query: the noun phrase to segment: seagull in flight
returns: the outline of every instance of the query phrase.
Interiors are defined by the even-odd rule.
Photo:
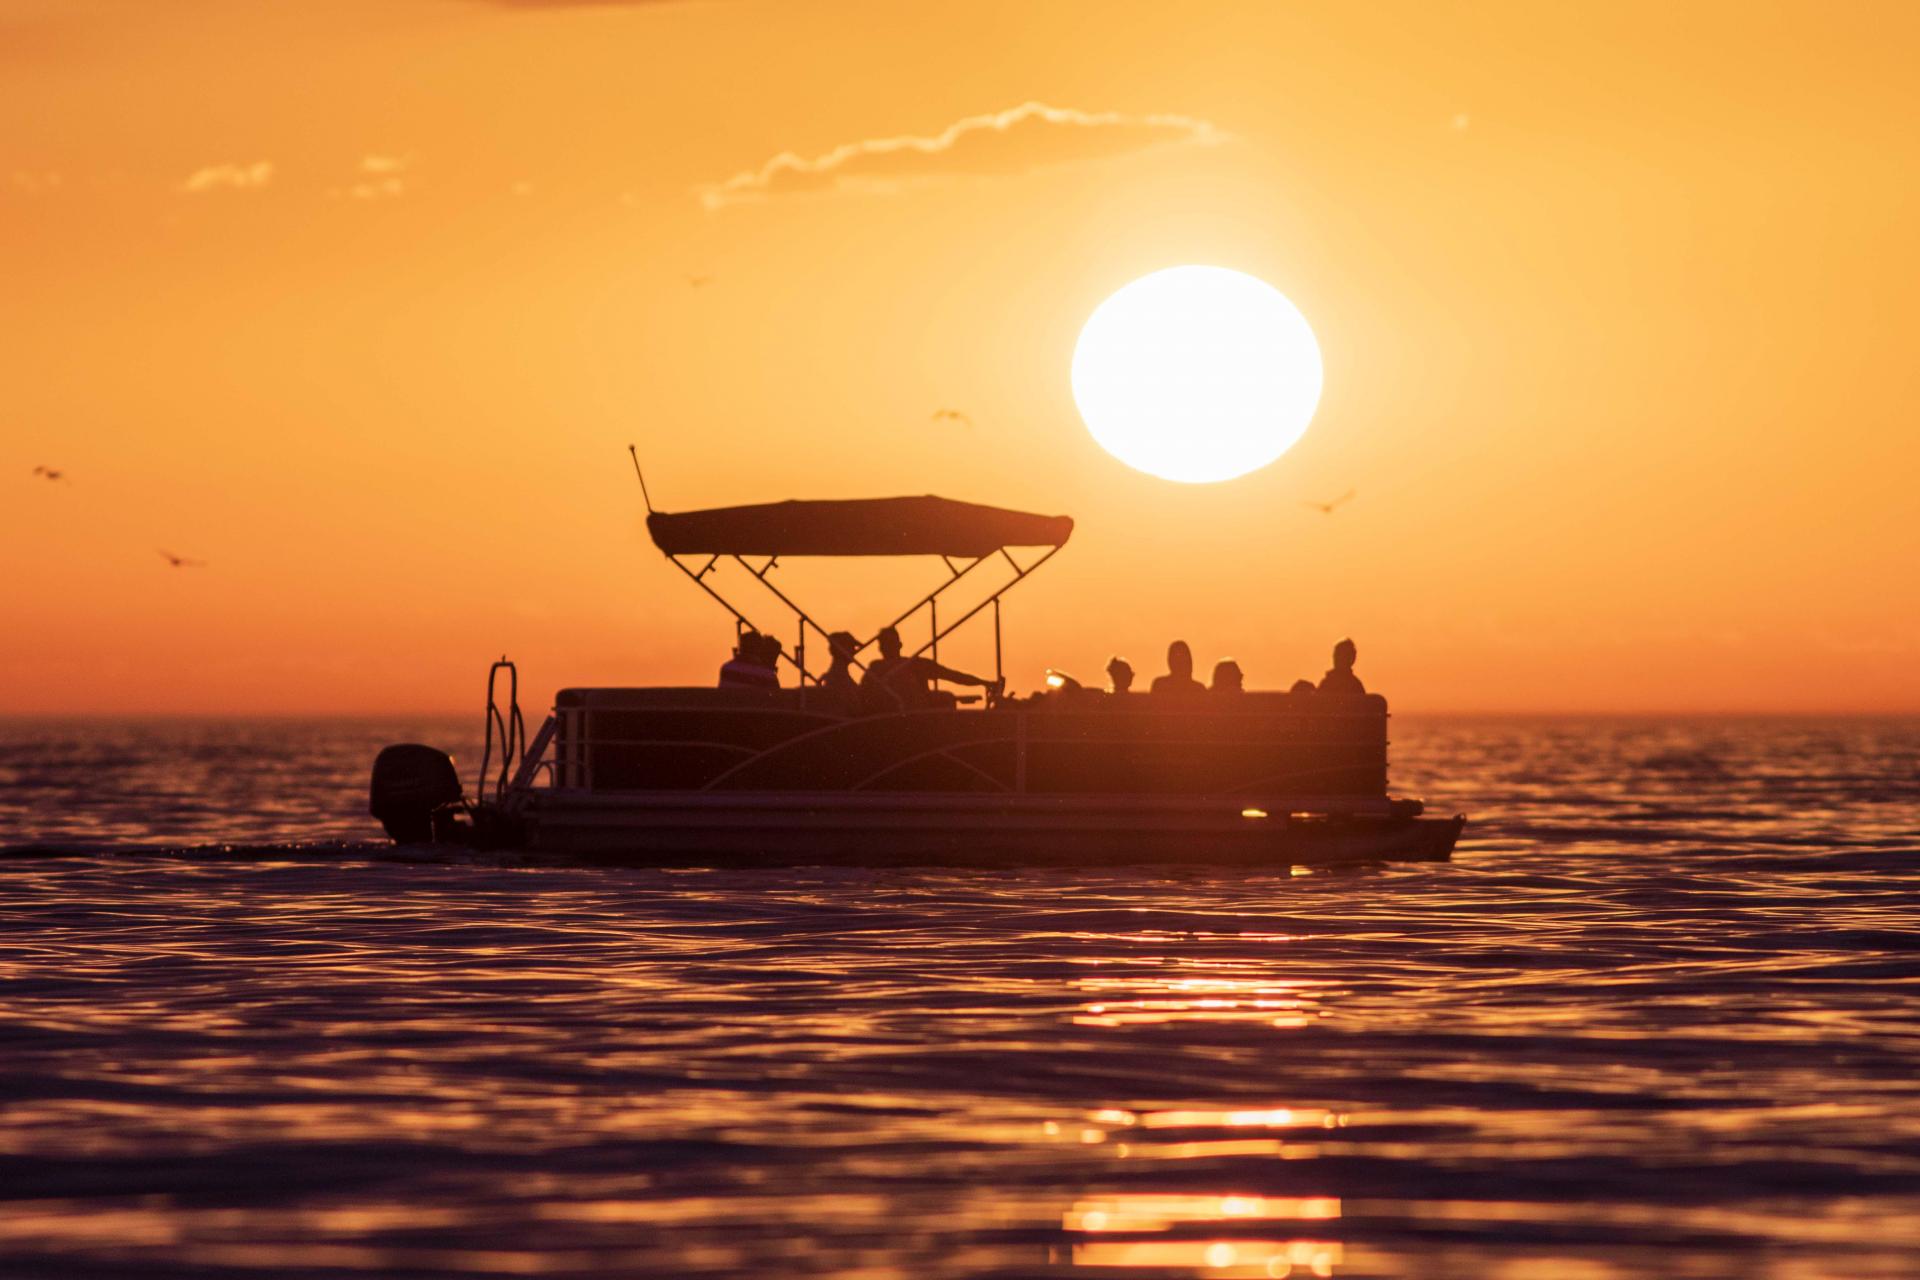
[[[935,422],[950,421],[970,428],[974,426],[973,420],[965,413],[959,410],[950,408],[942,408],[935,411],[931,416],[931,420]]]
[[[1339,507],[1352,499],[1356,496],[1356,490],[1350,488],[1346,493],[1329,502],[1306,501],[1302,504],[1319,511],[1325,515],[1330,515]]]
[[[188,558],[176,555],[166,550],[158,550],[158,554],[174,569],[205,567],[206,561]]]
[[[32,470],[32,475],[43,478],[52,483],[71,482],[67,478],[64,471],[43,465],[37,465]]]

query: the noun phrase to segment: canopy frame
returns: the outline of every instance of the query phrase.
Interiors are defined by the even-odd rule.
[[[991,606],[993,614],[995,677],[1004,682],[1001,624],[1003,596],[1060,551],[1071,531],[1072,522],[1063,518],[1037,518],[1056,527],[1057,539],[1046,543],[1044,552],[1030,564],[1022,565],[1006,542],[971,556],[935,552],[950,575],[946,580],[886,625],[897,630],[925,608],[929,615],[929,639],[911,652],[914,657],[930,654],[937,662],[939,642]],[[767,562],[756,570],[741,552],[675,552],[661,545],[652,520],[658,513],[652,503],[634,445],[628,447],[649,516],[649,535],[668,560],[735,619],[737,633],[750,629],[765,635],[775,634],[755,624],[706,579],[724,557],[739,565],[794,615],[797,634],[792,654],[781,644],[780,658],[796,668],[802,685],[821,682],[806,664],[806,641],[809,628],[826,642],[832,634],[810,613],[770,579],[784,552],[769,550]],[[939,621],[938,600],[982,564],[1001,557],[1013,571],[1011,578],[944,628]],[[876,644],[879,632],[859,642],[851,659],[854,666],[864,672],[867,665],[858,656]],[[1001,511],[999,515],[1016,517],[1031,527],[1036,517]],[[706,555],[706,563],[696,571],[686,561]],[[956,569],[956,558],[968,561]],[[895,551],[896,556],[916,553]]]
[[[940,642],[991,606],[994,613],[995,679],[1004,679],[1004,662],[1001,638],[1001,601],[1005,594],[1059,552],[1064,544],[1048,546],[1034,562],[1024,565],[1004,546],[956,567],[953,558],[940,556],[949,577],[886,625],[898,630],[925,609],[929,617],[929,637],[910,656],[932,656],[937,662]],[[702,557],[663,552],[666,559],[734,618],[737,632],[752,630],[771,636],[776,633],[753,622],[746,613],[705,579],[724,559],[735,563],[773,595],[792,614],[797,625],[796,643],[790,653],[783,643],[780,657],[796,669],[802,684],[818,684],[820,678],[807,666],[806,651],[809,629],[825,643],[831,633],[807,609],[782,590],[770,577],[780,558],[774,555],[766,565],[756,570],[743,555],[710,555],[697,570],[688,560],[698,562]],[[937,604],[943,595],[982,565],[1002,558],[1013,572],[1010,578],[954,621],[941,625]],[[851,662],[862,671],[868,665],[859,657],[876,643],[879,631],[859,642]]]

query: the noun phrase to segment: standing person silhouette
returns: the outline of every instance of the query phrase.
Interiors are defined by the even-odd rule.
[[[988,679],[946,667],[927,658],[903,656],[901,639],[896,629],[890,626],[881,630],[875,639],[882,656],[867,666],[861,685],[862,698],[868,712],[911,711],[951,704],[951,698],[937,700],[929,686],[931,680],[937,679],[983,688],[996,697],[1004,686],[1002,681]]]
[[[1191,695],[1205,692],[1205,687],[1193,677],[1193,658],[1190,647],[1184,640],[1175,640],[1169,646],[1167,655],[1168,673],[1154,679],[1149,692],[1156,695]]]
[[[1106,668],[1112,694],[1117,695],[1125,695],[1130,693],[1135,675],[1131,665],[1122,657],[1116,656],[1111,658]]]
[[[1353,670],[1357,657],[1357,647],[1351,639],[1344,639],[1335,646],[1333,653],[1334,666],[1324,676],[1318,687],[1319,693],[1355,696],[1365,696],[1366,689]]]

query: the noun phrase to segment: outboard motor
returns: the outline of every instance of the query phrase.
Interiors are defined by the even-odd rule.
[[[452,760],[445,752],[420,744],[399,744],[385,747],[374,761],[370,789],[370,810],[397,844],[428,843],[436,837],[436,814],[463,801],[463,791]]]

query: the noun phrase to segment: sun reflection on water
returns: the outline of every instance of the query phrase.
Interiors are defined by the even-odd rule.
[[[1286,1029],[1307,1027],[1332,1014],[1323,1002],[1338,993],[1331,983],[1309,979],[1264,977],[1243,978],[1217,974],[1199,977],[1150,975],[1119,977],[1096,976],[1078,979],[1075,986],[1095,997],[1082,1003],[1072,1020],[1078,1025],[1111,1027],[1177,1022],[1255,1022]]]
[[[1236,1238],[1229,1240],[1102,1241],[1073,1244],[1067,1252],[1067,1260],[1073,1267],[1181,1270],[1222,1277],[1333,1277],[1344,1258],[1344,1246],[1338,1242],[1303,1240],[1274,1241]]]
[[[1064,1258],[1076,1267],[1192,1270],[1218,1276],[1331,1276],[1344,1255],[1340,1242],[1307,1239],[1267,1239],[1236,1234],[1229,1238],[1209,1238],[1209,1229],[1229,1224],[1237,1232],[1284,1222],[1326,1222],[1342,1217],[1341,1200],[1333,1197],[1124,1193],[1078,1200],[1062,1217],[1062,1231],[1078,1237],[1067,1245]]]
[[[1274,1197],[1258,1195],[1206,1195],[1163,1193],[1134,1193],[1079,1199],[1063,1216],[1062,1227],[1070,1232],[1158,1232],[1178,1224],[1230,1220],[1327,1220],[1341,1217],[1341,1200],[1333,1197]]]

